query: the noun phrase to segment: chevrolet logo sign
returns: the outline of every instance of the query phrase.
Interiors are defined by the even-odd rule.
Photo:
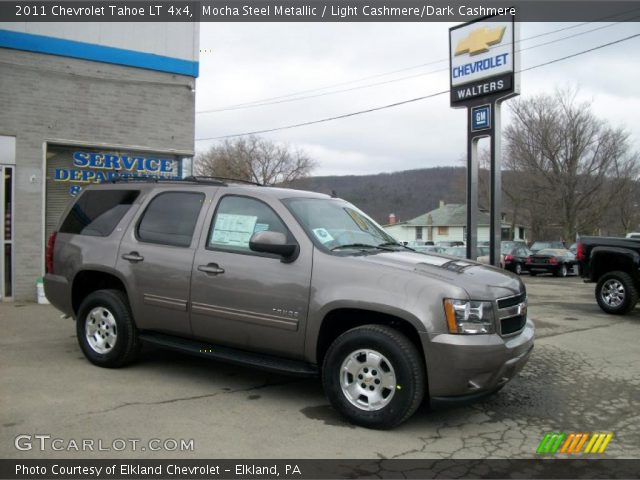
[[[458,56],[468,52],[471,56],[489,51],[489,47],[498,44],[502,41],[506,28],[505,26],[493,28],[485,27],[479,28],[473,31],[465,38],[459,41],[455,50],[455,56]]]

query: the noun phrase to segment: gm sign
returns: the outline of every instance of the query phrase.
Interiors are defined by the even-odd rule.
[[[515,49],[516,27],[513,17],[500,22],[495,16],[490,20],[486,19],[468,23],[450,29],[450,69],[451,105],[455,107],[469,104],[481,97],[499,96],[519,93],[515,71],[518,67],[518,60]]]

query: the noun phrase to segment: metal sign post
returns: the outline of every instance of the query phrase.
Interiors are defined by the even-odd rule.
[[[501,142],[500,109],[502,101],[519,94],[519,77],[517,73],[519,60],[515,46],[518,36],[518,25],[512,17],[486,17],[451,28],[449,32],[450,56],[451,105],[455,108],[466,107],[468,112],[467,145],[467,220],[466,241],[467,259],[477,259],[478,227],[477,219],[479,210],[478,199],[478,143],[481,138],[490,138],[491,148],[490,172],[491,176],[490,235],[490,264],[498,266],[500,261],[500,251],[502,215],[501,188]]]

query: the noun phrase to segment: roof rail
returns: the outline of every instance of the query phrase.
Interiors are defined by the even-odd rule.
[[[199,183],[215,183],[219,184],[226,185],[225,181],[242,183],[254,185],[259,186],[265,186],[258,182],[242,179],[218,176],[188,176],[182,180],[189,181]]]
[[[129,175],[131,174],[119,175],[119,174],[112,177],[109,181],[109,183],[132,182],[157,183],[162,182],[173,182],[186,180],[179,177],[163,177],[144,175]]]

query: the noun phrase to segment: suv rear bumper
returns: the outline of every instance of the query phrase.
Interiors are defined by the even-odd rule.
[[[73,315],[73,309],[71,303],[70,287],[67,278],[63,276],[50,274],[46,274],[43,279],[45,294],[49,302],[57,309],[68,315]]]
[[[528,319],[524,329],[518,334],[501,338],[498,334],[486,335],[459,335],[445,334],[431,335],[424,333],[421,336],[426,359],[430,397],[442,400],[446,397],[474,397],[497,390],[509,381],[522,369],[528,358],[534,343],[535,329],[532,321]]]

